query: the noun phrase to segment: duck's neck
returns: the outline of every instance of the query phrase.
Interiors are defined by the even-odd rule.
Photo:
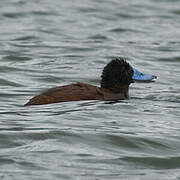
[[[123,85],[125,84],[121,85],[123,84],[119,85],[118,85],[110,89],[110,91],[114,92],[112,93],[123,94],[125,98],[129,98],[129,85]]]

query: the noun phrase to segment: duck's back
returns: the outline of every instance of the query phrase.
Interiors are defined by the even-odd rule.
[[[54,103],[63,102],[73,101],[88,100],[103,100],[103,92],[102,94],[100,88],[97,87],[92,85],[81,83],[75,83],[77,84],[73,84],[62,86],[61,86],[47,90],[47,91],[30,99],[28,103],[24,105],[38,105]]]

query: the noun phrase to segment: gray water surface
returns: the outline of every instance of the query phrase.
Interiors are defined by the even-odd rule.
[[[0,0],[0,6],[0,147],[0,179],[7,180],[22,180],[27,179],[40,180],[61,179],[104,180],[108,179],[159,180],[180,179],[180,58],[180,0],[158,0],[134,1],[128,0],[124,1],[114,0],[109,1],[87,0],[59,0],[37,0]],[[74,82],[82,82],[99,85],[101,72],[106,63],[116,56],[125,57],[132,66],[147,74],[154,74],[159,77],[155,83],[133,83],[130,88],[131,99],[114,103],[96,101],[90,101],[70,102],[30,107],[23,106],[30,98],[49,88]]]

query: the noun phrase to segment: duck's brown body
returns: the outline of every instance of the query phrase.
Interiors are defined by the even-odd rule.
[[[63,102],[73,101],[90,100],[120,100],[127,99],[128,97],[128,89],[125,89],[124,91],[117,93],[115,93],[107,89],[102,88],[95,86],[83,83],[75,83],[77,84],[73,84],[62,86],[58,86],[60,87],[53,88],[47,91],[46,92],[36,96],[29,100],[30,101],[26,104],[24,105],[38,105],[54,103]]]

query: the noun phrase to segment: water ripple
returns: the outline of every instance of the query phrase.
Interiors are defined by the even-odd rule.
[[[180,157],[176,157],[178,156],[174,157],[168,157],[164,158],[160,157],[126,157],[121,159],[124,161],[133,163],[137,165],[141,165],[143,167],[150,166],[151,168],[166,169],[180,168]]]
[[[77,0],[75,4],[71,1],[27,0],[2,0],[0,4],[1,35],[0,68],[0,151],[1,179],[104,179],[131,179],[135,180],[144,179],[178,179],[180,164],[179,151],[180,147],[179,138],[180,97],[179,90],[180,77],[179,64],[180,60],[179,35],[179,12],[180,2],[176,0],[170,1],[153,0],[141,1],[123,1],[113,0],[104,2],[95,0],[87,1]],[[159,76],[155,83],[135,83],[130,86],[130,100],[111,102],[96,101],[68,102],[38,106],[23,107],[23,105],[31,98],[49,88],[76,82],[90,83],[98,86],[102,70],[106,63],[116,56],[124,56],[132,66],[147,74],[153,74]]]

